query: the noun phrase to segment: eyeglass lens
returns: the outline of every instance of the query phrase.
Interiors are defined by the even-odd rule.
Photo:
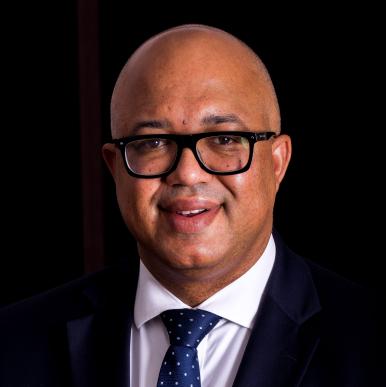
[[[250,148],[248,139],[242,136],[232,135],[220,135],[216,136],[204,137],[197,141],[196,148],[197,155],[202,163],[209,169],[215,172],[228,172],[240,170],[247,164],[249,158]],[[147,176],[161,174],[171,169],[176,159],[178,151],[178,145],[173,139],[151,138],[142,139],[128,143],[125,149],[125,155],[128,166],[134,173]]]

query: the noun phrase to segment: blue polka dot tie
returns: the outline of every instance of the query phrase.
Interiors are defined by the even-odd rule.
[[[182,387],[201,387],[200,373],[197,352],[197,347],[206,334],[218,323],[220,317],[207,311],[196,309],[175,309],[163,312],[161,316],[169,335],[170,345],[163,360],[160,371],[157,387],[173,387],[177,386]]]

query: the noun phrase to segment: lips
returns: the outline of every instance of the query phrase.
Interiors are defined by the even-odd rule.
[[[221,207],[219,203],[214,201],[201,199],[190,199],[182,199],[174,200],[171,202],[162,203],[160,207],[161,213],[171,230],[178,233],[199,233],[203,231],[213,222]]]

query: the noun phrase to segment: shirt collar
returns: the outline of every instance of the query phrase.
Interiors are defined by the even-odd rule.
[[[276,249],[272,234],[262,255],[252,267],[240,277],[213,295],[202,303],[197,308],[206,310],[244,327],[251,328],[253,324],[260,302],[262,294],[269,278],[275,259]],[[139,328],[148,321],[157,316],[165,310],[169,309],[190,308],[158,282],[141,261],[134,311],[134,321],[137,328]]]

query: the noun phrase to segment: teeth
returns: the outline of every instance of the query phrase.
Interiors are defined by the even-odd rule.
[[[177,211],[177,213],[184,216],[195,215],[203,212],[207,210],[205,209],[196,209],[198,210],[182,211]]]

